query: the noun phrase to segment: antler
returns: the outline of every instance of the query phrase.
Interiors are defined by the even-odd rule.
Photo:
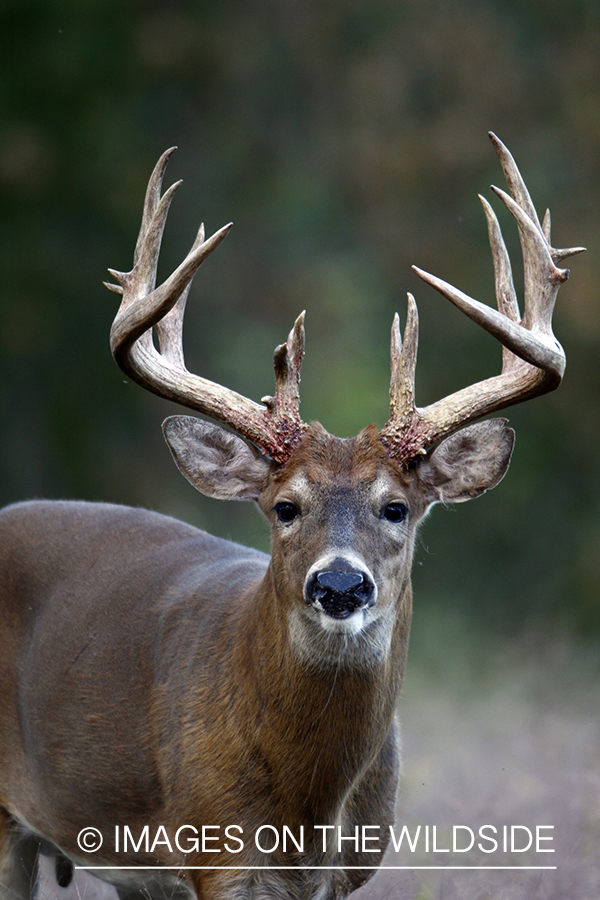
[[[478,418],[556,388],[562,379],[566,362],[564,351],[552,333],[552,315],[559,287],[568,278],[569,272],[556,264],[586,248],[553,249],[550,243],[550,213],[540,223],[528,192],[511,154],[495,135],[490,133],[506,178],[509,194],[493,186],[517,222],[522,248],[525,281],[524,314],[521,320],[508,254],[496,216],[487,201],[480,196],[486,217],[494,266],[497,310],[477,301],[447,283],[413,266],[418,275],[499,340],[503,347],[501,373],[455,393],[423,409],[415,407],[414,388],[418,337],[418,318],[415,300],[409,293],[407,321],[402,341],[398,316],[393,321],[391,347],[390,419],[379,434],[390,456],[402,465],[420,456],[440,440]],[[154,393],[210,416],[236,430],[278,463],[287,461],[309,428],[299,416],[299,381],[304,349],[304,313],[297,320],[286,342],[276,349],[274,358],[276,385],[274,397],[264,397],[259,404],[231,390],[187,371],[182,350],[182,332],[185,304],[193,278],[200,265],[230,231],[229,223],[205,241],[203,225],[184,261],[164,283],[156,288],[156,271],[163,232],[173,194],[181,182],[174,183],[161,197],[162,178],[174,147],[163,154],[150,177],[132,271],[125,273],[109,270],[118,283],[105,285],[123,298],[111,330],[111,348],[116,362],[127,375]],[[153,328],[156,332],[158,348],[154,344]]]
[[[409,294],[408,313],[403,342],[400,336],[398,316],[394,320],[391,345],[392,373],[390,389],[391,416],[379,435],[389,454],[402,464],[425,453],[435,443],[472,421],[503,408],[555,389],[560,384],[566,363],[565,352],[552,333],[552,315],[559,287],[568,277],[570,271],[557,267],[556,263],[586,248],[553,249],[550,244],[550,215],[548,210],[541,226],[527,189],[511,154],[494,134],[490,132],[490,138],[498,154],[510,193],[491,187],[508,208],[518,224],[524,264],[524,315],[521,319],[508,255],[497,218],[488,202],[480,196],[486,217],[495,273],[495,283],[498,311],[483,304],[429,273],[413,267],[419,276],[500,341],[503,346],[502,370],[500,374],[461,390],[423,409],[416,408],[414,400],[414,382],[418,336],[417,308],[413,297]]]
[[[265,397],[259,404],[227,388],[188,372],[185,366],[182,344],[182,332],[185,304],[194,275],[207,256],[219,245],[231,228],[230,222],[205,241],[203,224],[189,253],[172,275],[160,287],[155,287],[158,258],[167,215],[175,191],[181,182],[174,183],[161,198],[161,186],[168,160],[176,148],[171,148],[162,155],[153,172],[147,188],[142,222],[135,250],[133,269],[127,274],[108,269],[119,285],[105,283],[110,290],[122,295],[122,302],[111,330],[111,350],[118,365],[131,378],[154,393],[205,414],[227,425],[254,443],[268,456],[281,463],[288,459],[308,427],[299,416],[299,390],[300,372],[304,351],[304,312],[297,320],[286,342],[276,349],[274,358],[276,382],[275,397]],[[153,341],[153,327],[158,340],[158,350]]]

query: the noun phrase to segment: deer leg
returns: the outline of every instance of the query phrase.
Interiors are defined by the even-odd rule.
[[[36,893],[36,888],[38,871],[39,843],[38,839],[34,836],[21,831],[12,818],[4,809],[0,807],[0,900],[34,900]]]
[[[73,880],[74,870],[73,864],[71,860],[61,854],[58,854],[55,859],[55,874],[58,885],[62,888],[67,888]]]

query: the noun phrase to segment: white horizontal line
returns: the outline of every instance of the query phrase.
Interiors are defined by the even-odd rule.
[[[192,870],[321,870],[455,870],[556,870],[558,866],[459,866],[447,865],[417,866],[413,865],[401,866],[281,866],[274,865],[270,866],[162,866],[81,866],[75,865],[74,869],[87,871],[100,870],[175,870],[179,871]]]

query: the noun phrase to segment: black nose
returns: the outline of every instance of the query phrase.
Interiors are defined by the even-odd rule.
[[[306,603],[311,604],[318,603],[326,614],[339,619],[346,618],[358,609],[373,605],[375,590],[375,586],[367,573],[350,568],[347,563],[340,561],[340,565],[333,564],[330,570],[314,572],[308,580],[306,587]]]

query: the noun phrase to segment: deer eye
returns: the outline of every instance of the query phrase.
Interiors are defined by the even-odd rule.
[[[290,502],[280,502],[275,505],[274,510],[276,513],[280,522],[288,523],[294,520],[300,513],[298,507],[294,504]]]
[[[409,513],[408,507],[404,503],[398,502],[392,502],[385,506],[382,512],[382,518],[383,518],[391,522],[398,523],[404,522],[407,518]]]

